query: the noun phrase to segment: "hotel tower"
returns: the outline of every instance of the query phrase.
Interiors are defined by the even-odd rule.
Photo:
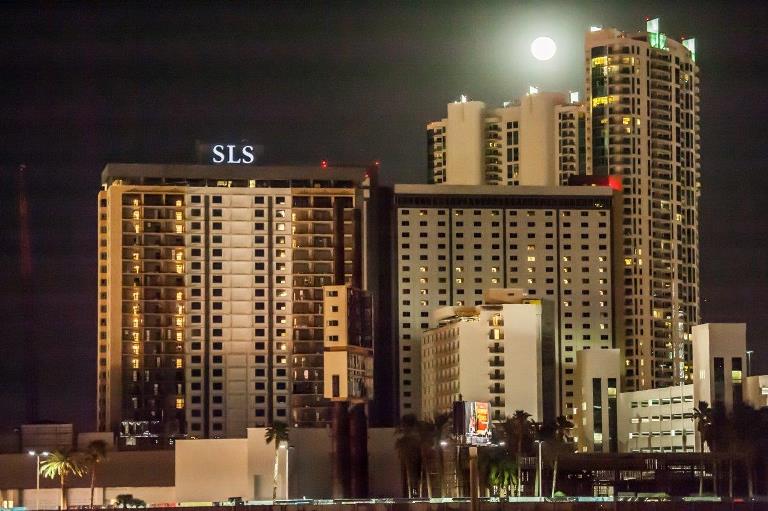
[[[250,165],[168,165],[108,164],[103,172],[99,202],[98,429],[119,432],[123,445],[157,444],[174,437],[244,437],[247,427],[266,426],[277,420],[296,426],[327,426],[331,419],[331,403],[323,398],[323,286],[348,284],[376,291],[379,277],[365,254],[378,243],[368,228],[377,169],[357,167],[258,167]]]

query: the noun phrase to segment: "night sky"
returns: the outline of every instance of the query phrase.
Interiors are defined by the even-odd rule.
[[[144,9],[108,5],[98,9],[73,5],[39,9],[5,3],[0,6],[0,186],[0,431],[23,421],[24,330],[14,175],[17,164],[27,163],[32,237],[34,319],[28,322],[38,346],[40,418],[74,422],[81,431],[94,429],[96,341],[96,199],[102,167],[109,162],[193,162],[195,140],[248,140],[265,145],[264,163],[367,163],[380,159],[384,183],[425,181],[426,172],[425,122],[443,117],[447,104],[463,93],[494,106],[524,93],[530,83],[544,90],[583,90],[583,34],[593,23],[627,30],[643,28],[643,16],[660,17],[662,30],[675,38],[696,36],[701,78],[702,175],[701,244],[703,321],[746,321],[756,371],[768,372],[768,226],[764,213],[768,189],[768,140],[766,136],[768,67],[768,2],[485,2],[415,2],[322,2],[245,4],[146,4]],[[535,63],[527,50],[531,40],[540,34],[554,38],[560,49],[551,62]]]

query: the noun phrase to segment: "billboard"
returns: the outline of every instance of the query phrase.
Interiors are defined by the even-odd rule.
[[[454,406],[453,410],[454,414],[454,433],[461,442],[470,445],[479,445],[486,444],[491,442],[491,430],[490,405],[488,402],[466,401],[454,402]]]

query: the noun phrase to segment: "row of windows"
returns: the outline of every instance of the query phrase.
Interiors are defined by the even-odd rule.
[[[534,217],[542,214],[546,217],[554,216],[553,210],[527,210],[523,215],[529,217]],[[447,210],[441,209],[433,210],[421,209],[417,211],[420,216],[427,216],[430,212],[435,213],[439,216],[443,216],[447,215]],[[607,212],[602,210],[587,210],[583,211],[579,211],[579,216],[584,217],[590,216],[590,213],[603,217],[607,216]],[[506,209],[504,211],[507,216],[518,216],[518,210]],[[454,216],[464,216],[465,210],[460,209],[453,210]],[[560,217],[568,217],[572,216],[572,211],[560,211]],[[411,210],[403,208],[398,211],[402,215],[410,215]],[[502,211],[494,209],[490,211],[490,216],[499,216]],[[472,210],[472,215],[477,216],[481,216],[485,210]],[[523,212],[520,211],[522,217]]]

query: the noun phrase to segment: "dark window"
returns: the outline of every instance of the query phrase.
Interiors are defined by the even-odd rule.
[[[725,388],[724,387],[724,359],[721,357],[714,357],[714,402],[724,403]]]
[[[603,430],[602,413],[602,399],[601,378],[593,378],[592,380],[593,386],[592,392],[593,404],[593,426],[594,448],[594,452],[602,452],[602,434]]]

